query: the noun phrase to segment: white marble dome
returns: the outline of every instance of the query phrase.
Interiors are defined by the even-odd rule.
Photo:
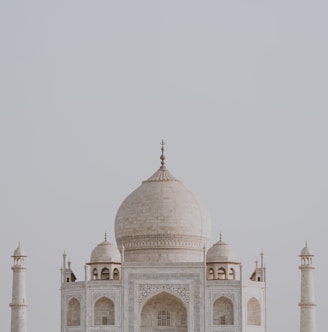
[[[301,251],[300,257],[301,256],[314,256],[311,250],[307,245],[307,242],[305,246]]]
[[[18,247],[15,249],[13,254],[12,257],[27,257],[24,250],[21,248],[20,243],[19,243]]]
[[[220,238],[220,240],[211,247],[208,251],[206,257],[206,262],[209,263],[220,263],[225,262],[223,263],[229,262],[233,263],[237,262],[237,260],[235,252],[230,245],[226,243]]]
[[[105,240],[96,246],[93,250],[91,254],[90,261],[90,263],[120,263],[121,261],[121,255],[118,249],[105,238]]]
[[[167,170],[164,164],[162,155],[162,166],[150,178],[145,181],[123,201],[117,213],[115,223],[115,233],[117,245],[121,249],[124,245],[124,260],[132,262],[148,261],[169,262],[198,262],[203,260],[203,247],[208,247],[211,223],[209,214],[204,206],[194,194],[189,190]]]

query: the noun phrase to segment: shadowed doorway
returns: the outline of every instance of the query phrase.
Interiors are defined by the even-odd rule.
[[[159,294],[154,296],[146,302],[142,310],[141,315],[141,321],[140,332],[188,332],[187,323],[187,312],[185,306],[182,301],[175,296],[167,293],[163,292]]]

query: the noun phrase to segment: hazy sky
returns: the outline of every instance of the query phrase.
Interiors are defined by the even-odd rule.
[[[60,270],[63,250],[67,252],[78,279],[84,279],[83,265],[89,260],[92,249],[102,240],[106,229],[111,242],[115,242],[113,230],[116,211],[125,197],[160,166],[160,140],[166,140],[167,168],[204,202],[212,215],[213,242],[217,241],[221,229],[225,240],[234,248],[244,267],[244,276],[250,276],[260,252],[263,248],[267,270],[268,298],[268,332],[299,331],[300,272],[298,255],[307,240],[314,253],[318,331],[328,331],[327,263],[328,243],[324,225],[328,217],[328,162],[327,153],[328,131],[328,2],[295,0],[254,1],[88,1],[0,0],[0,159],[0,260],[1,264],[0,317],[2,331],[10,331],[10,308],[12,280],[11,256],[19,241],[28,254],[27,265],[28,331],[36,332],[56,332],[60,330]]]

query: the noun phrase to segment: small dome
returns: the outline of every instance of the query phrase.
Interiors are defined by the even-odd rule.
[[[13,257],[27,257],[24,251],[20,246],[20,243],[17,248],[15,250],[12,256]]]
[[[116,263],[120,263],[121,261],[121,256],[119,251],[115,246],[105,239],[104,241],[97,245],[97,247],[93,249],[90,259],[90,263],[109,263],[111,262]]]
[[[237,261],[236,255],[234,251],[231,247],[231,246],[226,243],[221,239],[216,243],[208,250],[206,258],[207,263],[228,262],[236,263]]]
[[[314,256],[314,255],[311,250],[307,245],[307,242],[305,246],[301,251],[300,257],[301,256]]]

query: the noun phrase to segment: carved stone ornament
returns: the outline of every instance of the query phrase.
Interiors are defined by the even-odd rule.
[[[174,294],[183,301],[183,302],[188,303],[190,299],[189,292],[189,287],[183,286],[185,285],[167,284],[157,285],[141,284],[140,286],[139,284],[138,295],[138,299],[139,303],[141,303],[145,301],[151,295],[155,293],[159,293],[163,291],[167,291],[169,293]]]

